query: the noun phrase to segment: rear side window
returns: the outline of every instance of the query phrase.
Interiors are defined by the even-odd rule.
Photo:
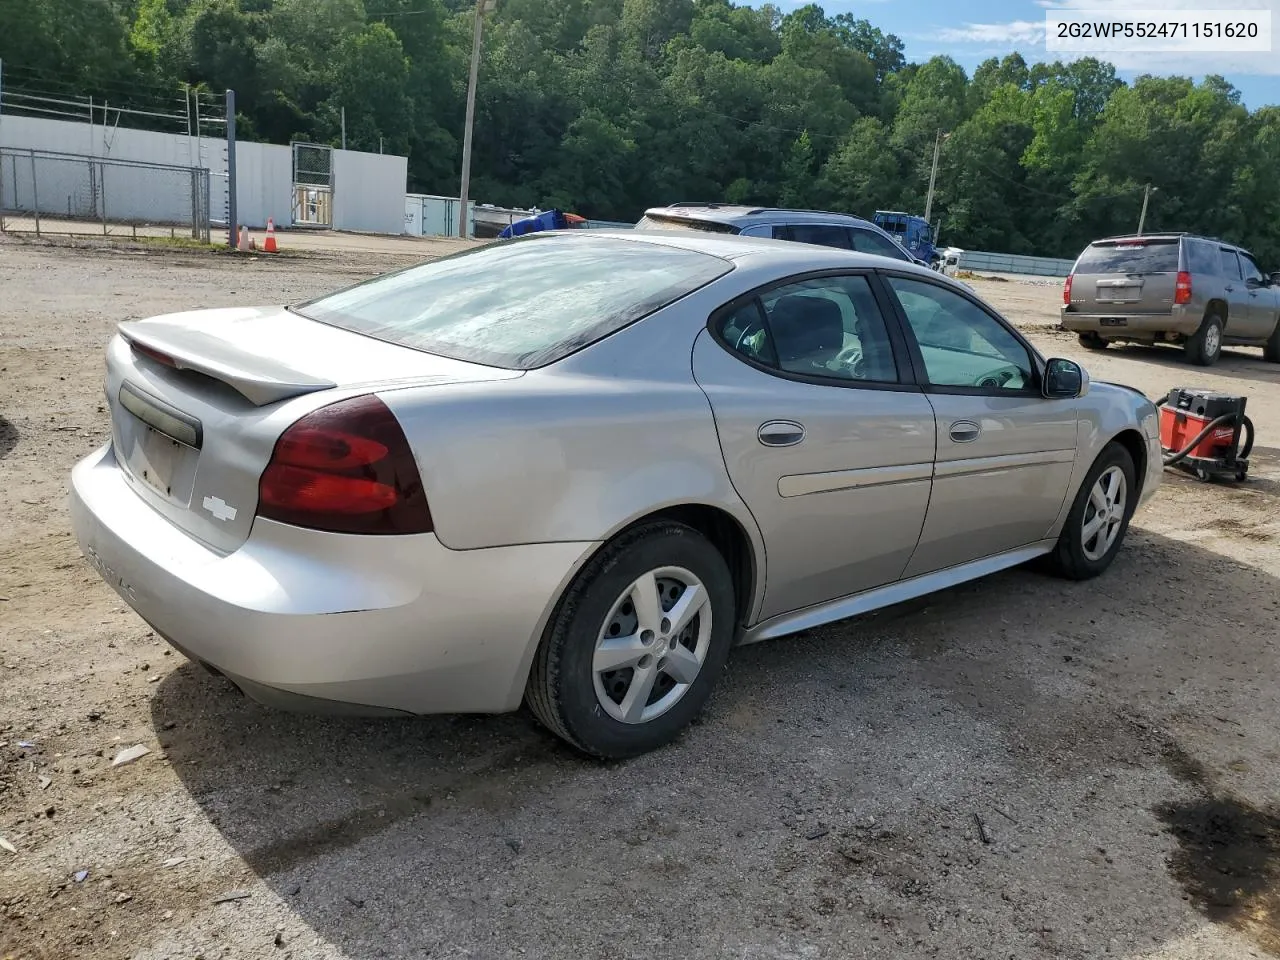
[[[1074,271],[1080,274],[1131,274],[1142,275],[1178,272],[1178,240],[1171,240],[1138,241],[1102,244],[1093,244],[1082,253]]]
[[[755,363],[791,374],[825,380],[892,383],[899,379],[887,327],[865,275],[819,277],[774,288],[721,318],[717,328],[720,338],[730,349]]]
[[[730,224],[698,219],[645,215],[636,225],[636,230],[690,231],[723,234],[735,234],[739,232],[737,227]]]
[[[847,228],[833,225],[799,224],[789,226],[787,238],[793,241],[846,249],[853,249]]]
[[[1221,261],[1221,268],[1223,276],[1229,279],[1242,279],[1242,275],[1239,262],[1234,251],[1222,247],[1220,251]]]
[[[552,363],[665,306],[729,272],[733,264],[716,256],[649,242],[548,233],[480,247],[379,278],[295,307],[299,314],[324,323],[428,353],[509,369],[530,369]]]
[[[1212,245],[1197,240],[1185,240],[1184,249],[1187,268],[1191,273],[1212,276],[1218,275],[1220,265],[1218,253]]]
[[[895,242],[877,233],[853,227],[850,232],[854,249],[860,252],[885,256],[904,261],[909,261],[905,251]]]

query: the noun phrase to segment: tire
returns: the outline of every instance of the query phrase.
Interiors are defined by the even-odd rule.
[[[1054,550],[1049,555],[1049,568],[1057,575],[1074,580],[1086,580],[1098,576],[1110,566],[1123,541],[1137,501],[1136,473],[1132,457],[1122,445],[1113,441],[1106,446],[1095,461],[1078,491]],[[1120,508],[1114,535],[1104,550],[1097,552],[1103,545],[1102,541],[1084,536],[1085,523],[1093,521],[1096,506],[1091,502],[1100,478],[1114,470],[1123,478],[1124,501]],[[1110,525],[1104,522],[1102,536],[1110,537]]]
[[[632,528],[605,546],[580,572],[561,599],[543,635],[526,685],[525,700],[536,718],[553,733],[588,755],[603,759],[624,759],[651,751],[674,741],[703,708],[730,652],[735,632],[735,591],[728,565],[718,550],[696,530],[677,522],[659,521]],[[671,630],[671,652],[681,647],[680,669],[692,672],[687,683],[658,668],[677,658],[667,656],[666,616],[690,588],[690,576],[705,590],[705,602],[680,635]],[[638,638],[617,655],[633,659],[631,665],[596,674],[597,646],[612,636]],[[643,617],[636,601],[643,584],[661,587],[662,613]],[[655,676],[650,692],[640,704],[638,694],[628,697],[644,665],[644,676]],[[659,708],[674,691],[680,695],[647,720],[638,714]],[[644,621],[652,621],[652,635],[641,645]],[[636,662],[633,656],[644,649],[654,652]],[[701,665],[693,667],[701,650]],[[631,707],[631,720],[622,715]]]
[[[1270,362],[1276,363],[1280,363],[1280,318],[1278,318],[1276,326],[1263,348],[1264,359]]]
[[[1191,363],[1202,366],[1211,366],[1217,361],[1221,353],[1223,329],[1223,322],[1215,313],[1208,313],[1204,318],[1198,330],[1185,342],[1184,349],[1186,359]]]
[[[1110,342],[1093,332],[1083,332],[1078,335],[1079,344],[1084,348],[1089,350],[1100,351],[1108,348]]]

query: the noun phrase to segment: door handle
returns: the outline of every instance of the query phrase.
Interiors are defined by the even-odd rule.
[[[765,422],[759,427],[757,435],[759,442],[765,446],[776,447],[792,446],[799,443],[805,438],[806,432],[804,426],[794,421],[780,420]]]
[[[950,427],[949,436],[954,442],[961,443],[971,442],[977,439],[982,431],[980,425],[972,421],[966,420],[955,421]]]

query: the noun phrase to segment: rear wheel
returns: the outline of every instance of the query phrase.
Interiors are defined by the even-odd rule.
[[[1188,361],[1197,365],[1210,366],[1216,362],[1221,352],[1223,331],[1223,323],[1215,313],[1208,313],[1204,318],[1198,330],[1186,342],[1184,346],[1185,355]]]
[[[1111,442],[1103,450],[1091,468],[1078,492],[1054,551],[1048,556],[1052,571],[1069,579],[1084,580],[1097,576],[1110,565],[1121,545],[1137,501],[1134,461],[1128,451],[1119,443]]]
[[[1095,332],[1083,332],[1078,335],[1079,343],[1083,348],[1091,350],[1106,350],[1110,343]]]
[[[590,561],[566,592],[546,630],[532,666],[524,697],[532,712],[547,728],[584,752],[601,758],[620,759],[653,750],[674,740],[704,706],[728,656],[734,633],[734,587],[728,566],[718,550],[695,529],[673,522],[654,522],[623,533]]]
[[[1264,353],[1264,357],[1267,361],[1275,363],[1280,363],[1280,318],[1278,318],[1275,328],[1263,348]]]

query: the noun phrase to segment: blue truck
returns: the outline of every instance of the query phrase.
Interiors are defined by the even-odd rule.
[[[873,222],[892,236],[914,257],[931,265],[936,269],[940,255],[935,245],[934,232],[927,220],[922,217],[899,211],[876,210],[874,215]]]

